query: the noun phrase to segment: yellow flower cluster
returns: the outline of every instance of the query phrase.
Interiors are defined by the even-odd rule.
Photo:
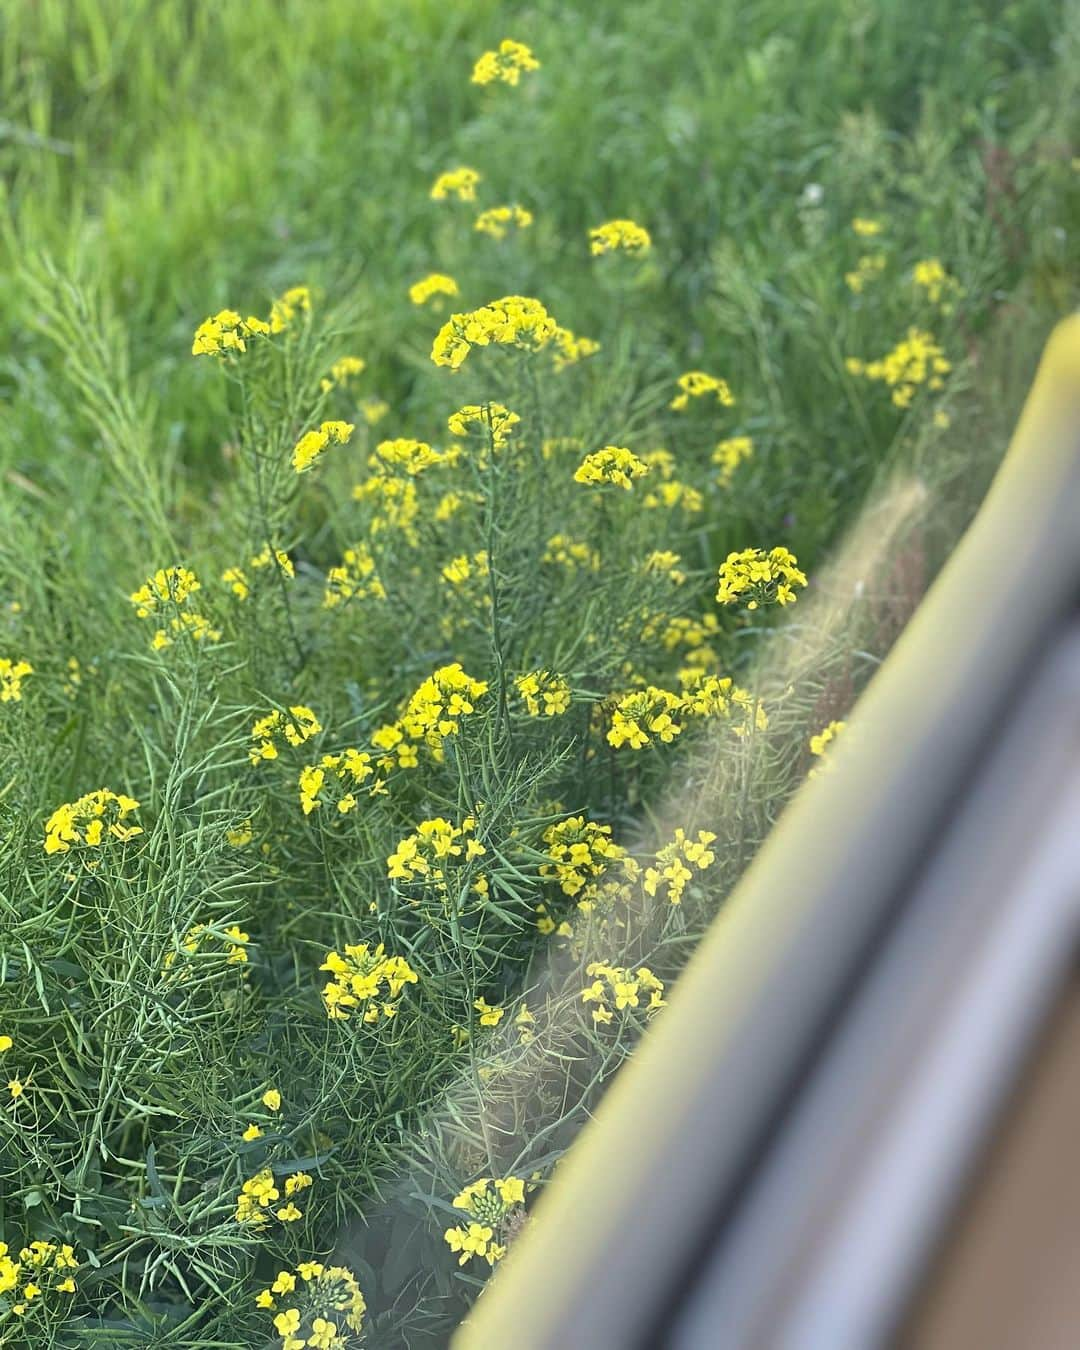
[[[47,1298],[50,1294],[61,1293],[71,1295],[76,1292],[76,1284],[71,1272],[79,1270],[80,1265],[70,1244],[58,1244],[44,1240],[34,1240],[20,1250],[18,1261],[9,1255],[9,1246],[0,1241],[0,1296],[8,1300],[12,1315],[22,1318],[34,1310],[34,1300]],[[7,1297],[19,1290],[14,1299]]]
[[[511,228],[520,229],[528,228],[533,222],[533,213],[517,204],[492,207],[484,210],[477,218],[474,228],[478,231],[498,240],[504,239]]]
[[[866,238],[875,237],[882,233],[884,226],[879,220],[871,218],[857,217],[851,221],[851,228],[857,236]]]
[[[448,1228],[444,1233],[444,1240],[455,1254],[460,1253],[458,1265],[464,1266],[472,1256],[485,1258],[492,1267],[505,1255],[507,1231],[521,1213],[525,1198],[524,1180],[511,1176],[498,1179],[481,1178],[463,1189],[452,1201],[452,1205],[468,1217],[467,1225]]]
[[[651,685],[643,689],[630,692],[618,698],[612,710],[612,724],[607,734],[607,741],[617,749],[627,744],[634,751],[650,744],[655,739],[667,744],[674,740],[682,731],[682,725],[671,716],[683,708],[683,698],[667,690]]]
[[[229,351],[244,352],[246,348],[245,334],[251,331],[236,311],[225,309],[217,314],[204,320],[195,331],[191,351],[193,355],[218,355]]]
[[[465,405],[448,418],[448,428],[454,436],[467,437],[476,430],[489,437],[495,452],[505,448],[513,428],[520,423],[520,416],[499,403],[490,402],[480,405]]]
[[[371,780],[375,774],[371,755],[350,747],[338,754],[323,755],[318,765],[306,765],[299,774],[298,784],[301,807],[306,816],[322,804],[321,794],[332,786],[338,812],[346,815],[358,806],[355,790]],[[366,791],[369,797],[385,794],[386,789],[381,778],[376,777]]]
[[[294,1271],[281,1270],[270,1286],[256,1294],[256,1307],[277,1312],[273,1320],[275,1329],[281,1337],[280,1350],[344,1350],[350,1332],[358,1336],[363,1328],[366,1302],[354,1274],[344,1266],[326,1266],[318,1261],[299,1262]],[[290,1306],[280,1301],[287,1298],[294,1300]]]
[[[588,337],[575,335],[572,330],[558,326],[552,338],[552,351],[554,371],[559,372],[567,367],[596,354],[600,349],[600,343]]]
[[[194,572],[185,567],[178,565],[156,571],[141,587],[130,595],[131,602],[136,608],[137,617],[144,619],[150,617],[165,608],[182,606],[192,593],[202,588]]]
[[[354,424],[339,420],[323,421],[318,428],[310,430],[303,435],[294,447],[292,458],[293,467],[297,474],[305,472],[315,464],[330,444],[347,444],[355,428]]]
[[[485,998],[481,997],[473,1002],[473,1007],[480,1015],[478,1020],[481,1026],[494,1027],[498,1025],[505,1013],[505,1008],[488,1004]]]
[[[476,702],[488,692],[488,683],[471,678],[456,661],[439,668],[420,685],[408,700],[397,722],[383,726],[372,737],[372,744],[384,752],[394,752],[400,765],[412,768],[417,762],[416,747],[423,742],[433,751],[440,752],[443,738],[459,733],[461,717],[471,715],[475,710]],[[386,766],[380,761],[380,769],[394,763],[392,758]]]
[[[387,956],[382,943],[372,949],[368,944],[346,944],[343,957],[336,950],[329,953],[319,970],[329,972],[331,978],[324,987],[322,996],[328,1017],[332,1020],[349,1020],[354,1010],[362,1010],[362,1019],[366,1024],[395,1016],[397,1011],[396,1003],[405,985],[418,983],[418,976],[406,960],[399,956]]]
[[[704,504],[704,497],[699,490],[678,480],[670,479],[658,483],[643,496],[641,505],[646,509],[664,509],[671,510],[680,509],[691,514],[702,511]]]
[[[601,256],[618,250],[635,256],[643,254],[651,248],[651,238],[647,230],[632,220],[626,219],[614,219],[589,230],[590,251],[593,256]]]
[[[845,281],[851,291],[856,294],[862,293],[866,286],[878,278],[884,270],[886,265],[886,258],[884,254],[863,255],[859,258],[855,268],[845,273]]]
[[[582,484],[593,485],[614,484],[626,490],[631,489],[633,481],[644,476],[650,472],[649,466],[627,448],[608,445],[587,455],[574,473],[574,481]]]
[[[15,661],[9,658],[0,658],[0,702],[21,701],[22,695],[21,686],[26,677],[34,673],[33,666],[26,660]]]
[[[547,828],[543,835],[550,861],[540,866],[540,875],[557,883],[563,894],[573,898],[587,885],[602,875],[609,866],[625,857],[626,851],[611,839],[611,827],[588,820],[583,816],[574,816]]]
[[[455,169],[441,173],[436,179],[431,189],[430,195],[433,200],[445,200],[453,196],[462,201],[476,201],[476,188],[482,176],[475,170],[464,165]]]
[[[442,567],[440,575],[443,581],[454,587],[462,587],[471,581],[485,581],[489,575],[489,562],[486,550],[480,550],[471,556],[464,554],[455,556],[449,563]]]
[[[736,401],[726,381],[702,371],[689,371],[679,377],[677,383],[679,391],[669,405],[673,411],[686,411],[690,401],[713,393],[718,403],[725,407],[733,407]]]
[[[299,313],[309,314],[311,310],[311,298],[308,286],[300,285],[287,290],[273,302],[267,328],[272,335],[284,331]],[[265,331],[260,329],[255,331]]]
[[[273,565],[275,572],[291,580],[295,575],[295,567],[287,553],[280,549],[266,545],[260,553],[250,558],[248,566],[254,572],[265,570]],[[246,600],[251,592],[251,580],[243,568],[238,566],[227,568],[221,575],[221,581],[230,587],[231,591],[238,600]]]
[[[410,477],[415,477],[430,468],[443,462],[446,456],[425,442],[410,438],[399,438],[379,442],[368,460],[368,467],[376,471],[388,470],[394,473],[403,473]]]
[[[717,601],[723,605],[743,601],[749,610],[756,610],[761,604],[779,603],[782,607],[797,600],[795,588],[807,586],[807,579],[797,566],[797,558],[786,547],[778,546],[769,551],[752,548],[730,553],[719,569]]]
[[[385,600],[386,590],[376,570],[376,564],[369,548],[364,542],[358,542],[354,547],[344,549],[342,563],[330,568],[327,575],[323,604],[325,608],[332,608],[352,600],[372,599]]]
[[[730,677],[719,677],[700,668],[691,666],[678,672],[683,691],[682,711],[687,715],[698,717],[722,717],[730,721],[738,710],[742,715],[742,722],[733,727],[735,735],[744,736],[752,729],[767,730],[768,720],[764,705],[747,690],[735,685]]]
[[[359,376],[366,368],[366,363],[362,358],[354,356],[345,356],[334,362],[331,367],[329,376],[323,378],[320,382],[320,388],[323,393],[329,393],[333,388],[347,385],[351,379]]]
[[[593,571],[600,570],[600,554],[587,543],[563,534],[555,534],[548,539],[542,559],[543,562],[562,567],[570,573],[582,568]]]
[[[934,258],[920,261],[915,264],[912,275],[913,282],[925,292],[926,297],[930,304],[940,307],[943,314],[949,314],[953,308],[952,301],[962,293],[959,283],[948,273],[939,259]]]
[[[303,1213],[291,1198],[313,1184],[310,1174],[298,1172],[287,1177],[283,1183],[285,1203],[274,1210],[273,1206],[284,1197],[271,1169],[266,1167],[243,1183],[236,1199],[235,1222],[261,1227],[268,1223],[271,1215],[283,1223],[295,1222],[303,1217]]]
[[[467,862],[486,854],[486,848],[473,836],[476,828],[475,817],[469,816],[464,819],[460,828],[442,817],[421,821],[415,832],[400,841],[396,850],[387,859],[387,875],[389,880],[422,881],[429,878],[439,885],[444,881],[444,868],[460,858]]]
[[[247,339],[253,336],[268,336],[277,334],[285,330],[298,311],[310,312],[310,291],[305,285],[290,289],[273,302],[269,321],[249,315],[245,320],[237,311],[225,309],[208,318],[195,330],[191,355],[223,355],[229,352],[246,352]]]
[[[274,710],[254,722],[251,733],[252,745],[249,749],[249,760],[254,766],[263,760],[272,760],[278,757],[277,739],[282,736],[289,745],[296,748],[323,730],[312,709],[304,705],[293,705],[288,708],[288,716],[280,710]]]
[[[141,826],[123,823],[139,807],[139,803],[131,797],[103,788],[84,795],[74,802],[59,806],[45,823],[44,851],[48,854],[67,852],[74,845],[84,845],[95,848],[100,846],[111,837],[125,842],[143,833]]]
[[[521,74],[539,69],[541,65],[528,46],[508,38],[501,41],[497,49],[485,51],[476,61],[471,78],[472,83],[485,85],[498,81],[514,86],[518,85]]]
[[[208,940],[221,942],[227,964],[246,965],[249,960],[247,945],[250,941],[250,935],[235,924],[221,932],[204,924],[197,924],[187,932],[176,948],[165,953],[162,962],[162,974],[168,974],[179,961],[181,965],[201,951],[206,956],[205,947]],[[186,978],[181,971],[179,979]]]
[[[717,483],[724,488],[729,487],[734,475],[740,464],[752,457],[754,448],[753,440],[745,435],[726,439],[719,442],[712,455],[712,463],[720,468],[720,472],[717,476]]]
[[[158,628],[151,639],[151,647],[155,650],[161,650],[172,645],[176,637],[185,635],[196,641],[220,641],[222,634],[203,616],[193,612],[182,612],[170,619],[166,628]]]
[[[943,376],[953,368],[930,332],[911,327],[905,338],[883,357],[876,361],[864,362],[857,358],[847,358],[845,365],[849,374],[883,382],[892,390],[891,398],[894,405],[900,408],[910,407],[919,386],[925,383],[931,391],[938,391],[945,387]]]
[[[642,561],[641,570],[647,574],[666,576],[676,585],[682,585],[686,580],[686,574],[677,566],[681,561],[681,555],[677,554],[670,550],[653,550]]]
[[[828,746],[846,729],[846,722],[842,720],[832,720],[818,732],[810,737],[809,744],[810,753],[821,760],[820,764],[810,770],[810,777],[817,777],[831,762],[828,755]]]
[[[701,873],[715,861],[715,852],[709,847],[717,837],[714,832],[699,830],[696,840],[689,838],[681,827],[676,829],[673,840],[657,851],[654,864],[644,870],[643,889],[650,897],[665,893],[672,906],[680,904],[687,884],[692,879],[694,867]]]
[[[634,968],[613,966],[602,962],[591,962],[586,969],[586,974],[594,980],[581,993],[581,1001],[597,1005],[592,1010],[592,1018],[595,1024],[609,1024],[613,1019],[612,1004],[616,1011],[634,1010],[640,1006],[642,998],[648,996],[645,1010],[650,1016],[666,1005],[663,997],[664,985],[646,965]]]
[[[539,300],[522,296],[506,296],[472,311],[453,315],[437,334],[432,347],[431,358],[435,364],[457,370],[473,348],[495,344],[526,351],[537,351],[552,339],[558,325]]]
[[[410,286],[408,293],[411,303],[417,306],[425,305],[429,300],[442,296],[455,297],[460,293],[456,280],[445,274],[431,273]]]
[[[571,688],[565,677],[542,668],[515,678],[515,686],[526,707],[528,714],[533,717],[553,717],[566,712],[571,704]]]

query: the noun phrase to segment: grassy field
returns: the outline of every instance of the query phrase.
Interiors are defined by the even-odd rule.
[[[792,792],[827,769],[846,714],[974,511],[1007,438],[1046,332],[1080,295],[1080,8],[1076,3],[864,0],[499,5],[282,0],[247,6],[154,0],[13,0],[0,15],[0,1070],[0,1346],[443,1346],[538,1205],[549,1177]],[[508,36],[528,46],[500,67],[509,77],[473,82],[474,63]]]

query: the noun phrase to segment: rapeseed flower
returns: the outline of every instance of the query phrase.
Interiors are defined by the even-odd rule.
[[[574,481],[585,485],[597,485],[612,484],[627,490],[631,489],[634,480],[649,474],[649,466],[628,449],[609,445],[587,455],[574,473]]]
[[[687,884],[692,879],[694,868],[701,873],[714,863],[716,855],[710,846],[718,838],[714,832],[702,830],[698,832],[696,840],[688,837],[681,827],[676,829],[673,840],[658,850],[653,865],[645,869],[642,888],[650,897],[665,893],[672,906],[680,904]]]
[[[588,964],[586,974],[593,982],[584,988],[580,996],[583,1002],[596,1004],[592,1011],[592,1018],[595,1024],[606,1024],[612,1022],[615,1012],[633,1011],[641,1007],[644,998],[644,1011],[650,1016],[665,1005],[663,984],[648,967],[617,967],[599,961]]]
[[[779,546],[769,551],[752,548],[729,554],[719,570],[719,585],[716,598],[721,605],[744,601],[748,610],[754,610],[763,604],[777,603],[783,606],[795,602],[797,598],[795,588],[807,586],[807,579],[797,566],[797,557],[784,547]]]
[[[482,176],[474,169],[465,166],[461,166],[456,169],[441,173],[436,179],[430,191],[430,197],[434,200],[444,200],[454,196],[461,201],[476,201],[476,188]]]
[[[332,608],[350,601],[367,599],[386,600],[386,591],[376,569],[375,561],[368,546],[361,541],[354,546],[344,550],[341,564],[330,568],[327,574],[323,603],[325,608]]]
[[[884,383],[890,389],[893,404],[901,409],[910,406],[920,385],[925,384],[930,391],[937,392],[944,388],[944,377],[952,368],[942,349],[928,331],[910,327],[905,338],[883,357],[875,361],[865,362],[858,358],[847,358],[845,366],[849,374]]]
[[[33,666],[27,661],[22,659],[16,661],[9,658],[0,658],[0,702],[20,701],[22,697],[22,682],[34,672]]]
[[[306,432],[299,440],[294,448],[292,458],[293,469],[299,474],[307,471],[316,463],[330,444],[344,444],[348,442],[355,428],[354,424],[341,421],[323,421],[318,428]]]
[[[520,229],[528,228],[533,222],[533,214],[519,205],[515,204],[487,208],[477,217],[474,229],[497,240],[503,240],[511,228]]]
[[[440,297],[456,297],[459,293],[458,285],[452,277],[444,274],[431,273],[410,286],[408,293],[411,303],[417,306],[424,305],[430,300]]]
[[[538,351],[553,338],[558,325],[538,299],[520,296],[506,296],[472,311],[452,315],[435,336],[430,358],[437,365],[457,370],[474,348],[493,344],[528,351]]]
[[[501,42],[496,50],[485,51],[476,61],[471,78],[472,83],[484,85],[498,81],[517,87],[522,73],[534,71],[540,68],[540,63],[526,44],[507,38]]]
[[[520,416],[499,403],[491,402],[479,405],[465,405],[448,418],[448,428],[451,434],[465,438],[476,431],[490,437],[493,449],[499,451],[505,448],[514,427],[520,423]]]
[[[549,861],[540,866],[540,875],[557,883],[563,894],[573,898],[589,883],[602,875],[609,866],[625,857],[626,850],[611,840],[611,826],[601,825],[582,816],[574,816],[549,827],[542,833]]]
[[[49,854],[68,852],[71,847],[82,845],[95,849],[111,838],[125,842],[143,833],[141,826],[125,823],[127,819],[139,806],[139,802],[128,796],[103,788],[58,807],[45,823],[44,851]]]
[[[293,705],[288,708],[288,715],[277,709],[254,721],[251,734],[252,744],[249,750],[249,758],[253,766],[263,760],[269,760],[278,758],[277,738],[282,737],[290,746],[297,747],[323,730],[313,710],[304,705]]]
[[[753,455],[754,446],[752,438],[746,436],[738,436],[719,441],[712,455],[712,463],[720,468],[716,483],[725,488],[730,486],[735,472],[739,466]]]
[[[515,686],[531,717],[554,717],[567,712],[571,702],[571,687],[565,677],[542,668],[515,678]]]
[[[677,383],[680,392],[671,400],[670,409],[677,411],[685,411],[688,407],[691,399],[696,399],[712,394],[723,407],[731,407],[735,405],[735,399],[726,381],[702,371],[689,371],[679,377]]]
[[[651,238],[647,230],[632,220],[626,219],[614,219],[589,230],[590,251],[593,256],[600,256],[613,252],[620,251],[635,256],[642,255],[651,248]]]
[[[406,960],[398,956],[387,956],[382,943],[373,948],[366,944],[346,944],[343,956],[332,950],[319,969],[330,973],[331,978],[324,987],[322,996],[327,1015],[331,1020],[350,1020],[354,1012],[361,1013],[362,1021],[368,1024],[393,1017],[397,1012],[396,1003],[405,985],[418,983],[418,976]]]

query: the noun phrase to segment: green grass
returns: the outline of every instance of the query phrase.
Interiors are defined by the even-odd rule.
[[[973,512],[1006,441],[1046,332],[1078,299],[1080,11],[1076,4],[838,0],[500,5],[280,0],[255,6],[124,0],[15,0],[0,16],[0,657],[32,663],[20,700],[0,703],[0,1035],[13,1038],[0,1067],[27,1086],[19,1099],[0,1087],[0,1242],[70,1241],[81,1263],[75,1296],[47,1291],[21,1321],[0,1270],[0,1345],[264,1346],[274,1332],[254,1296],[282,1269],[331,1256],[354,1271],[368,1301],[368,1345],[440,1346],[482,1286],[487,1262],[456,1263],[442,1232],[464,1220],[452,1198],[478,1176],[518,1176],[541,1187],[645,1024],[643,1008],[595,1025],[581,999],[590,960],[651,968],[668,986],[809,766],[808,736],[848,710]],[[387,795],[301,814],[299,769],[369,738],[435,668],[455,659],[490,687],[436,756],[390,774]],[[584,915],[544,872],[551,823],[578,813],[605,824],[646,868],[676,827],[714,832],[715,860],[675,907],[626,881],[627,896]],[[561,324],[602,343],[598,355],[555,375],[547,359],[476,351],[454,376],[428,358],[441,317],[409,304],[408,285],[432,270],[456,277],[464,310],[509,293],[539,297]],[[642,681],[675,690],[688,646],[663,642],[669,622],[707,616],[717,668],[764,702],[769,727],[742,736],[742,715],[690,718],[674,744],[614,750],[606,738],[614,699]],[[457,462],[419,474],[417,539],[383,527],[351,496],[379,439],[412,436],[445,449],[449,413],[492,398],[521,414],[517,448],[492,457],[472,441]],[[419,976],[377,1027],[328,1020],[320,997],[326,953],[364,941],[406,958]],[[222,306],[265,316],[272,297],[301,282],[313,288],[313,314],[230,367],[190,354],[193,329]],[[716,606],[716,568],[731,549],[790,547],[812,585],[784,614]],[[385,860],[422,820],[473,814],[486,855],[449,863],[455,900],[428,882],[392,884]],[[128,597],[157,567],[193,566],[204,586],[192,601],[222,638],[152,650],[153,623],[138,620]],[[46,856],[42,824],[57,807],[103,785],[138,799],[141,836]],[[701,509],[648,507],[660,464],[629,493],[574,483],[581,454],[606,444],[670,453]],[[906,411],[846,362],[881,358],[914,326],[932,331],[952,365],[940,391],[921,385]],[[262,1166],[311,1172],[302,1220],[258,1230],[234,1222],[236,1192]],[[320,737],[253,768],[247,756],[255,717],[301,703],[318,711]],[[324,610],[326,570],[366,539],[388,597]],[[508,34],[531,45],[543,64],[516,89],[470,85],[471,61]],[[566,675],[574,702],[557,718],[527,717],[511,678],[542,666]],[[325,417],[357,422],[354,439],[299,479],[288,465],[294,441]],[[643,259],[589,257],[587,229],[616,216],[647,225],[654,245]],[[265,569],[241,603],[218,578],[270,542],[289,550],[295,580]],[[695,368],[724,376],[738,402],[669,410],[677,376]],[[476,209],[520,201],[536,223],[501,243],[474,232]],[[483,174],[477,206],[429,200],[435,175],[463,163]],[[911,282],[914,263],[937,257],[960,288],[946,313]],[[750,435],[755,452],[723,489],[709,458],[718,439]],[[602,565],[571,572],[543,560],[552,533],[584,540]],[[450,559],[482,550],[495,562],[488,577],[453,588],[439,574]],[[346,352],[368,363],[356,385],[321,395],[318,379]],[[654,548],[679,553],[684,584],[641,569]],[[856,295],[844,275],[880,251],[885,270]],[[494,1030],[478,1023],[477,997],[507,1010]],[[228,961],[232,925],[249,934],[246,963]],[[390,405],[375,429],[356,410],[373,396]],[[858,239],[853,217],[882,220],[881,236]],[[435,515],[446,490],[465,499],[458,515]],[[537,904],[571,933],[537,931]],[[259,1103],[271,1084],[285,1099],[279,1116]],[[521,1207],[494,1226],[512,1240]]]

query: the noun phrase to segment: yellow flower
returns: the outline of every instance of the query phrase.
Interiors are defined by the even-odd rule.
[[[275,1216],[280,1221],[284,1223],[294,1222],[302,1218],[302,1212],[294,1203],[290,1202],[275,1211]]]
[[[797,558],[786,548],[779,546],[769,551],[752,548],[729,554],[719,570],[719,583],[716,599],[721,605],[743,601],[749,610],[755,610],[762,604],[778,603],[782,606],[796,602],[795,586],[803,588],[807,585],[807,579],[797,566]]]
[[[280,1111],[282,1103],[281,1093],[276,1088],[270,1088],[264,1092],[261,1099],[264,1106],[269,1110],[275,1112]]]
[[[13,1078],[7,1082],[7,1088],[12,1099],[16,1099],[22,1096],[25,1091],[25,1085],[23,1081],[17,1078]]]
[[[514,86],[518,85],[521,74],[539,69],[541,65],[528,46],[507,37],[500,43],[498,49],[486,51],[476,60],[471,78],[472,83],[483,85],[498,81]]]
[[[631,489],[633,480],[642,477],[650,472],[649,466],[626,448],[609,445],[587,455],[574,473],[574,481],[582,484],[593,485],[614,484],[626,490]]]
[[[455,169],[441,173],[436,179],[429,194],[433,200],[444,200],[452,196],[461,201],[476,201],[476,188],[482,177],[476,170],[462,166]]]
[[[362,1014],[366,1022],[376,1020],[368,1015],[378,999],[383,1005],[383,1017],[392,1017],[393,1004],[407,983],[417,983],[419,977],[404,958],[386,955],[382,943],[373,949],[366,944],[348,944],[344,950],[344,957],[335,951],[329,953],[320,969],[329,972],[332,977],[323,988],[323,1002],[330,1020],[349,1020],[353,1010],[367,1004]],[[286,1183],[288,1194],[309,1184],[311,1179],[301,1180],[307,1174],[297,1174]]]
[[[521,229],[529,228],[533,221],[533,214],[518,204],[488,208],[479,215],[474,226],[475,230],[484,233],[497,240],[505,238],[510,228]]]
[[[14,661],[8,658],[0,658],[0,702],[20,701],[22,696],[21,689],[22,681],[28,676],[34,673],[32,665],[24,660]]]
[[[263,1136],[263,1132],[257,1124],[252,1123],[247,1126],[242,1135],[243,1140],[248,1142],[256,1140]]]
[[[237,352],[242,353],[247,349],[242,333],[245,331],[241,315],[233,310],[225,309],[201,323],[195,333],[191,350],[193,355],[222,355],[228,352]]]
[[[545,716],[552,717],[566,712],[571,702],[571,688],[566,678],[541,669],[515,678],[515,685],[531,717]]]
[[[453,315],[437,334],[432,347],[431,358],[435,364],[457,370],[473,348],[496,344],[528,351],[537,351],[553,338],[557,328],[556,322],[538,299],[520,296],[505,296],[473,311]]]
[[[45,823],[44,851],[48,854],[68,852],[72,846],[83,844],[96,849],[109,837],[125,842],[143,833],[140,826],[125,823],[129,815],[139,807],[139,803],[131,797],[103,788],[87,794],[72,803],[66,803],[57,808]]]
[[[3,1053],[12,1048],[14,1042],[9,1035],[0,1035],[0,1053]]]
[[[618,250],[635,256],[639,256],[651,249],[651,237],[646,229],[629,219],[614,219],[589,230],[590,251],[593,256],[601,256]]]
[[[944,377],[953,368],[930,332],[910,327],[906,337],[882,358],[868,362],[848,357],[844,363],[849,374],[884,383],[892,392],[891,397],[894,405],[901,408],[910,406],[919,387],[924,385],[933,393],[944,388]]]
[[[680,391],[672,400],[669,406],[676,411],[686,411],[690,400],[713,394],[721,405],[727,407],[734,406],[735,400],[726,381],[702,371],[689,371],[680,376],[677,382]]]
[[[854,233],[861,237],[873,237],[878,235],[882,232],[884,227],[882,222],[876,219],[857,217],[851,221],[851,227]]]
[[[712,462],[719,467],[721,471],[717,478],[718,484],[723,487],[729,487],[735,472],[739,465],[752,456],[754,447],[751,437],[739,436],[720,441],[712,454]]]
[[[473,1006],[480,1015],[479,1020],[480,1025],[493,1027],[498,1025],[505,1013],[505,1008],[489,1005],[482,996],[474,1002]]]
[[[430,273],[409,287],[409,298],[412,304],[418,306],[423,305],[430,300],[441,296],[454,297],[459,294],[458,285],[452,277],[444,274]]]
[[[298,474],[305,472],[315,464],[328,446],[333,443],[342,444],[347,443],[355,429],[354,424],[341,421],[324,421],[318,428],[307,432],[301,437],[294,448],[292,459],[294,469]]]

